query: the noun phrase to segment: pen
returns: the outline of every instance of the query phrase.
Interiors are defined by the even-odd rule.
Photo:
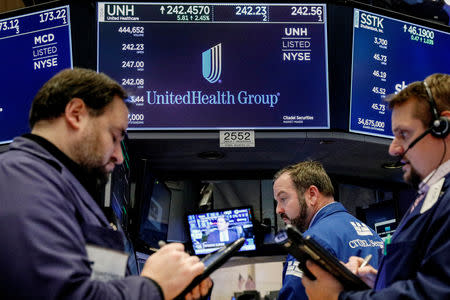
[[[372,255],[371,254],[367,255],[364,259],[364,260],[360,266],[359,268],[361,268],[367,265],[371,259],[372,257]]]
[[[161,248],[166,245],[166,242],[161,240],[158,242],[158,246]]]

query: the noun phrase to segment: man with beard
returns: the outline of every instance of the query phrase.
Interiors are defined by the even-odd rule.
[[[344,291],[341,285],[328,273],[309,261],[308,267],[318,279],[314,281],[302,278],[308,295],[312,300],[325,299],[352,299],[450,299],[450,183],[449,179],[450,165],[450,153],[447,149],[449,144],[450,90],[450,75],[442,74],[433,74],[421,82],[414,82],[388,100],[390,109],[392,109],[392,126],[394,137],[389,149],[391,155],[398,156],[403,165],[403,178],[418,190],[417,196],[403,218],[386,249],[386,254],[381,260],[378,271],[371,267],[360,267],[362,259],[358,257],[352,257],[346,266],[361,278],[374,289],[364,291]]]
[[[293,224],[306,235],[310,235],[333,255],[342,261],[347,261],[351,255],[366,256],[370,253],[373,257],[370,263],[377,267],[380,250],[383,246],[383,242],[373,230],[347,212],[341,203],[335,202],[333,196],[334,190],[330,179],[319,162],[307,161],[286,167],[275,174],[273,187],[274,197],[277,203],[276,210],[286,224]],[[303,273],[299,268],[298,262],[289,254],[283,269],[283,285],[279,293],[278,299],[282,300],[291,299],[307,299],[301,280]]]
[[[178,294],[198,275],[205,269],[197,257],[185,254],[183,245],[175,243],[164,246],[147,260],[140,276],[125,276],[127,256],[124,252],[122,234],[111,225],[95,201],[98,197],[98,191],[104,187],[108,173],[112,172],[116,164],[122,163],[121,142],[128,124],[128,110],[124,100],[127,94],[119,84],[104,74],[84,69],[66,69],[57,74],[40,89],[33,101],[29,121],[32,132],[15,139],[10,146],[8,151],[0,156],[0,267],[0,299],[172,299]],[[211,285],[210,279],[206,279],[185,298],[197,298],[208,293]]]

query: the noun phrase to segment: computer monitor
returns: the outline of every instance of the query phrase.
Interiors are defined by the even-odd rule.
[[[245,237],[245,244],[241,247],[240,251],[252,251],[256,250],[256,246],[252,207],[244,207],[242,208],[232,208],[217,210],[206,212],[195,212],[187,214],[188,229],[192,248],[196,255],[202,255],[212,252],[233,241],[241,237]]]
[[[37,6],[30,9],[20,9],[0,15],[0,62],[2,73],[2,77],[0,81],[0,89],[2,93],[0,100],[0,144],[10,143],[14,137],[30,131],[28,123],[28,116],[33,98],[41,86],[56,73],[63,69],[72,67],[71,27],[69,5],[53,4],[49,5]]]
[[[129,130],[180,130],[203,129],[329,129],[328,65],[326,4],[292,3],[288,4],[266,3],[127,3],[99,2],[97,7],[98,23],[98,70],[111,76],[125,87],[131,98]]]
[[[150,174],[147,174],[146,179],[142,184],[144,184],[144,190],[140,205],[140,216],[138,234],[138,239],[145,244],[145,246],[157,249],[159,240],[165,241],[167,240],[169,221],[171,198],[171,192],[166,186],[164,182],[157,179]]]
[[[374,225],[376,233],[384,240],[390,235],[391,236],[393,235],[397,227],[398,223],[396,219],[391,219],[386,221],[376,222]]]
[[[351,93],[350,131],[376,136],[392,138],[391,121],[391,115],[383,99],[388,95],[397,93],[411,82],[424,80],[426,76],[436,73],[450,73],[450,61],[448,57],[450,46],[450,31],[449,27],[381,10],[354,8],[353,35],[353,51]]]
[[[378,235],[383,239],[389,234],[392,236],[398,224],[399,217],[396,200],[387,200],[383,201],[369,205],[369,207],[362,209],[359,216],[370,227],[375,230]]]
[[[110,207],[117,221],[126,232],[128,233],[130,222],[130,211],[132,207],[131,201],[130,184],[130,170],[128,153],[126,143],[126,137],[121,143],[121,148],[124,159],[123,163],[115,167],[111,175],[111,180],[109,184],[110,189],[106,185],[105,204],[106,207]]]

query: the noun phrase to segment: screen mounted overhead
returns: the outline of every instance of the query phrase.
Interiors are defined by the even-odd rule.
[[[125,87],[133,104],[130,109],[129,130],[171,130],[237,128],[294,129],[329,128],[327,56],[326,4],[281,4],[141,3],[116,3],[100,2],[98,6],[98,71],[105,72]]]
[[[393,137],[391,127],[391,115],[384,100],[387,95],[397,93],[411,82],[424,80],[427,76],[436,73],[450,73],[450,59],[448,59],[450,46],[450,33],[433,27],[426,26],[392,17],[358,9],[354,9],[352,77],[350,124],[350,131],[384,137]]]
[[[60,6],[55,8],[36,10],[25,13],[20,10],[0,16],[0,62],[2,77],[0,81],[0,88],[2,92],[0,99],[0,143],[8,143],[16,136],[29,132],[28,116],[32,101],[39,88],[49,79],[60,70],[72,67],[71,36],[69,6]]]

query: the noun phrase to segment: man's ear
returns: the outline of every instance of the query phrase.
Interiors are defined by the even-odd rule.
[[[78,98],[72,98],[68,103],[66,106],[64,115],[66,120],[70,127],[74,129],[79,129],[86,116],[88,113],[86,105],[82,99]]]
[[[308,201],[311,206],[312,206],[316,205],[318,200],[319,192],[318,188],[314,185],[312,185],[308,187],[305,192],[305,197],[306,201]]]
[[[450,111],[446,110],[444,112],[443,110],[440,114],[440,116],[445,117],[450,120]]]

